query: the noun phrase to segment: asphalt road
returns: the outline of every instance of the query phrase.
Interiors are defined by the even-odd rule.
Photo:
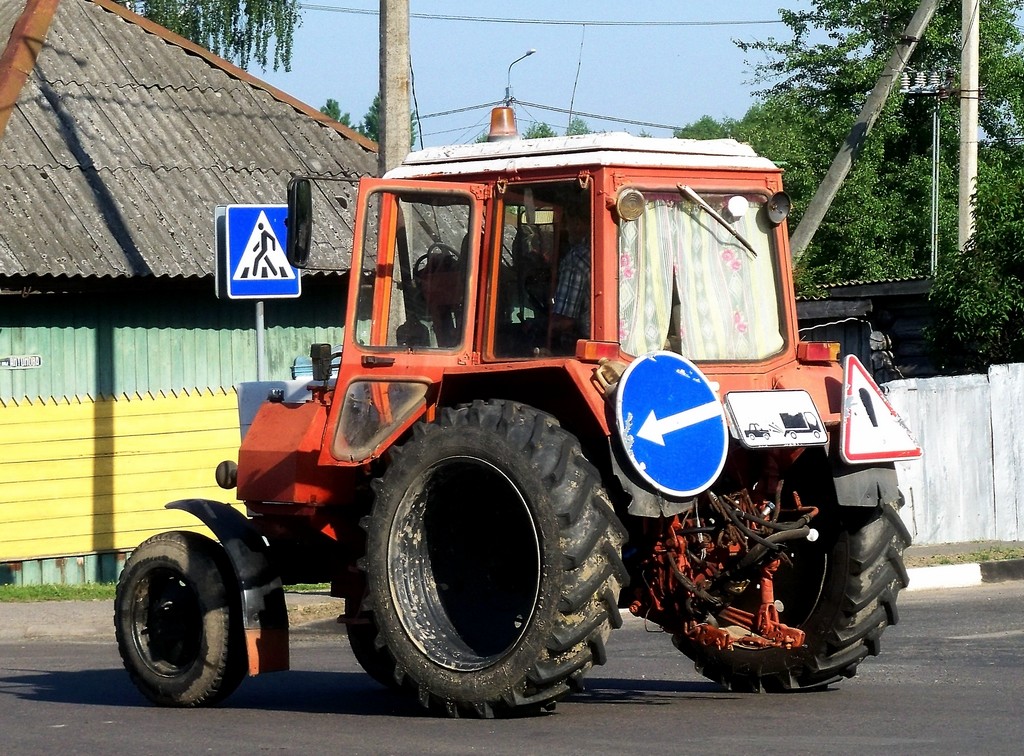
[[[1020,704],[1024,697],[1024,581],[902,595],[900,624],[885,633],[882,654],[863,663],[858,677],[823,692],[779,695],[732,694],[702,679],[663,634],[647,632],[642,622],[630,619],[609,643],[609,663],[590,674],[588,691],[559,704],[554,713],[533,718],[493,721],[436,719],[423,714],[417,705],[383,690],[358,670],[343,636],[309,631],[295,634],[292,671],[247,680],[222,708],[188,711],[161,709],[149,705],[130,684],[111,641],[46,639],[0,643],[0,754],[73,753],[164,754],[284,752],[303,753],[502,754],[709,753],[862,754],[1020,754],[1024,733]]]

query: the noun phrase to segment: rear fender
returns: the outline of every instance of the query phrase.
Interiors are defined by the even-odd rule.
[[[240,591],[242,614],[250,675],[289,669],[288,624],[287,610],[281,579],[271,565],[268,547],[262,536],[245,516],[227,504],[203,499],[184,499],[167,504],[166,508],[183,510],[195,516],[214,533],[225,550],[233,569]]]
[[[838,502],[840,506],[862,507],[875,507],[899,501],[900,495],[896,470],[892,463],[877,463],[871,466],[849,465],[838,459],[833,459],[832,472]]]

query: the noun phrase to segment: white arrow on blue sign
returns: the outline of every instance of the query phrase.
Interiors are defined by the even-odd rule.
[[[225,249],[221,252],[227,257],[221,269],[224,274],[223,289],[229,299],[253,299],[294,298],[300,296],[301,290],[300,272],[289,264],[285,253],[287,238],[287,205],[227,205],[225,215]]]
[[[620,380],[616,402],[616,423],[627,457],[642,477],[663,493],[675,496],[693,496],[707,489],[720,474],[724,466],[728,445],[728,432],[723,407],[709,381],[694,364],[676,353],[656,350],[634,360],[628,367]]]

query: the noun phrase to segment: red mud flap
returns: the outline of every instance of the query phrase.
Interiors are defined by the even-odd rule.
[[[289,669],[288,619],[283,587],[280,579],[272,567],[269,557],[269,549],[262,536],[245,516],[228,505],[213,501],[200,499],[188,499],[169,503],[166,508],[180,509],[195,515],[217,536],[230,561],[240,588],[242,614],[248,660],[249,675],[253,675]]]
[[[287,628],[281,629],[246,628],[245,633],[248,658],[248,673],[253,676],[264,673],[288,670],[290,665],[289,650],[289,637]]]

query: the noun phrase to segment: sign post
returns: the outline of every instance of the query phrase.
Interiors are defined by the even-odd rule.
[[[287,240],[287,205],[227,205],[216,207],[214,212],[216,244],[215,284],[218,298],[256,300],[257,380],[266,380],[266,366],[264,300],[276,298],[298,298],[301,293],[301,272],[289,264],[285,252]]]

